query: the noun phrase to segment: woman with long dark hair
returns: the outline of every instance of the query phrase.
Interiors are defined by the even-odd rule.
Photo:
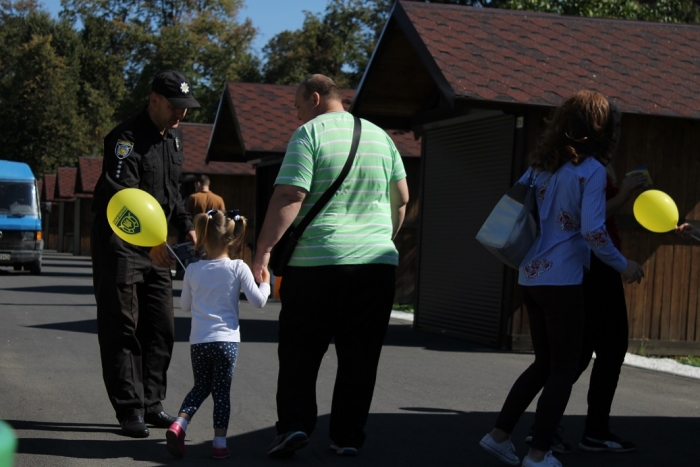
[[[511,466],[521,463],[510,440],[510,434],[521,416],[540,390],[530,448],[522,462],[523,466],[559,466],[563,465],[551,454],[550,446],[570,396],[572,385],[576,379],[584,332],[583,274],[590,267],[590,252],[625,277],[628,282],[639,282],[644,275],[642,268],[636,263],[625,258],[614,246],[605,227],[605,208],[606,166],[616,145],[615,121],[610,104],[600,93],[584,90],[576,93],[556,108],[535,150],[530,156],[528,171],[520,178],[523,182],[533,175],[538,192],[539,234],[519,268],[519,284],[528,315],[535,360],[517,379],[509,393],[493,429],[481,439],[480,446]]]

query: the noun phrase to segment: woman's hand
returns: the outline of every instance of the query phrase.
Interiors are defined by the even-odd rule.
[[[640,283],[642,278],[644,277],[644,271],[642,267],[637,263],[631,260],[628,260],[626,269],[622,274],[626,280],[628,284],[635,283],[633,282]]]

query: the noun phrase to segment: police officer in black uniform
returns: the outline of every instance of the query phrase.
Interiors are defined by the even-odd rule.
[[[183,147],[182,132],[177,127],[189,108],[199,108],[199,103],[192,97],[189,80],[177,71],[167,70],[154,77],[148,105],[139,113],[119,124],[104,138],[104,155],[102,172],[95,189],[92,209],[95,217],[91,235],[94,292],[97,304],[98,335],[104,382],[123,434],[140,438],[150,435],[146,423],[166,429],[176,419],[164,411],[161,402],[166,397],[167,373],[174,341],[174,320],[170,271],[171,259],[164,243],[152,248],[137,247],[123,241],[113,233],[106,215],[107,203],[116,192],[127,187],[139,188],[153,195],[162,207],[167,219],[173,221],[190,240],[196,241],[193,225],[182,203],[178,185],[183,165]]]

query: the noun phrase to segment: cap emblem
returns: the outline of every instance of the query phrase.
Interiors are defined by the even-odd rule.
[[[186,82],[182,82],[180,85],[180,91],[181,89],[182,93],[187,94],[189,91],[189,87],[187,83]]]

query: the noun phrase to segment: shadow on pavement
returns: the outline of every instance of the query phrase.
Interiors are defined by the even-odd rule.
[[[22,420],[3,420],[8,423],[16,430],[43,431],[74,432],[78,432],[93,433],[97,432],[114,433],[118,433],[117,424],[98,424],[55,422],[32,421]]]
[[[425,332],[415,330],[412,326],[404,324],[389,324],[384,346],[418,347],[436,351],[455,352],[493,352],[493,350],[463,341]],[[278,324],[276,320],[263,319],[259,320],[253,319],[241,319],[240,324],[242,338],[243,342],[276,343],[278,334]],[[35,328],[88,333],[97,333],[97,324],[96,319],[90,319],[80,321],[53,323],[31,326]],[[187,317],[175,317],[175,342],[188,342],[191,328],[191,319]]]
[[[91,277],[94,275],[90,272],[64,272],[46,271],[42,271],[41,275],[47,277],[79,277],[83,278],[87,277]]]
[[[273,427],[228,437],[228,446],[232,453],[230,461],[241,466],[293,465],[414,466],[499,466],[504,465],[478,447],[478,441],[492,426],[498,414],[487,412],[464,412],[425,407],[411,407],[394,414],[370,414],[367,426],[368,438],[358,458],[339,458],[329,448],[330,441],[327,436],[329,415],[322,415],[308,446],[296,453],[292,460],[277,460],[265,458],[265,452],[275,433]],[[19,433],[18,453],[88,459],[132,458],[136,461],[147,461],[180,466],[199,465],[210,462],[211,439],[188,440],[185,459],[179,460],[170,457],[165,448],[163,430],[152,429],[149,439],[137,440],[121,437],[115,429],[106,429],[104,425],[50,423],[10,420],[9,422]],[[688,467],[698,465],[695,444],[698,421],[692,418],[636,417],[613,417],[612,424],[618,432],[637,442],[639,449],[631,453],[589,453],[576,448],[572,454],[558,456],[567,467],[600,466],[665,466]],[[24,430],[79,432],[115,432],[114,439],[106,440],[72,439],[52,439],[22,436]],[[534,416],[527,412],[512,435],[518,455],[522,457],[527,453],[527,445],[522,441]],[[565,416],[564,423],[567,427],[563,437],[575,446],[583,426],[583,416]],[[235,431],[235,419],[231,420],[231,429]]]
[[[10,291],[34,293],[68,294],[73,295],[93,295],[93,285],[57,285],[53,286],[22,287],[6,288],[2,290]]]

